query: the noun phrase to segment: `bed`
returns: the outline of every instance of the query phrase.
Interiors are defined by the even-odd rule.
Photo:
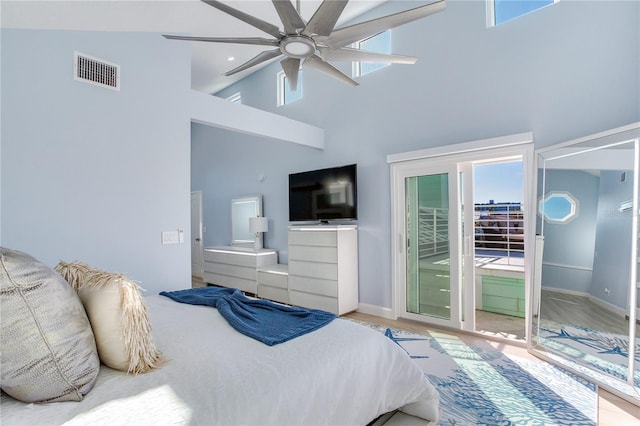
[[[0,411],[1,425],[149,424],[230,425],[236,424],[285,425],[292,424],[365,425],[385,413],[400,409],[408,414],[435,421],[438,415],[438,394],[419,368],[400,347],[377,331],[345,319],[337,318],[322,328],[280,344],[270,346],[239,333],[230,326],[214,307],[181,304],[159,294],[145,297],[156,345],[164,354],[166,361],[163,366],[146,373],[135,375],[101,366],[95,384],[82,401],[58,402],[46,404],[27,404],[2,393]]]

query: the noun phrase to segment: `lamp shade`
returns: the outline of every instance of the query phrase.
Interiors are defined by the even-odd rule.
[[[249,224],[250,232],[255,233],[263,232],[267,232],[268,230],[268,219],[265,217],[253,217],[249,219]]]

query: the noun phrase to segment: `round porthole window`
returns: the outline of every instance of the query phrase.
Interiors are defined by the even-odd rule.
[[[569,193],[552,191],[547,194],[544,198],[539,200],[538,205],[538,212],[547,222],[554,223],[566,223],[576,216],[578,211],[578,203]]]

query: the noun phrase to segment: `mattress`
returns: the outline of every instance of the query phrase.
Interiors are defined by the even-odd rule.
[[[384,413],[399,409],[427,420],[437,420],[439,398],[436,390],[402,348],[377,331],[345,319],[337,319],[316,331],[272,347],[239,333],[229,326],[215,308],[180,304],[162,296],[147,296],[146,300],[153,327],[154,340],[168,360],[163,367],[145,374],[131,375],[102,366],[95,387],[79,402],[62,402],[47,404],[26,404],[15,400],[3,393],[0,404],[0,421],[1,425],[77,424],[142,425],[179,424],[202,425],[286,425],[290,424],[365,425]]]

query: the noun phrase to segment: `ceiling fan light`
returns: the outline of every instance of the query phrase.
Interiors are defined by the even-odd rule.
[[[301,59],[313,55],[316,49],[316,45],[312,39],[304,36],[290,36],[281,40],[280,49],[283,53],[289,57]]]
[[[305,43],[301,42],[294,41],[286,45],[285,48],[286,52],[292,55],[296,55],[305,56],[313,52],[313,50],[311,46]]]

